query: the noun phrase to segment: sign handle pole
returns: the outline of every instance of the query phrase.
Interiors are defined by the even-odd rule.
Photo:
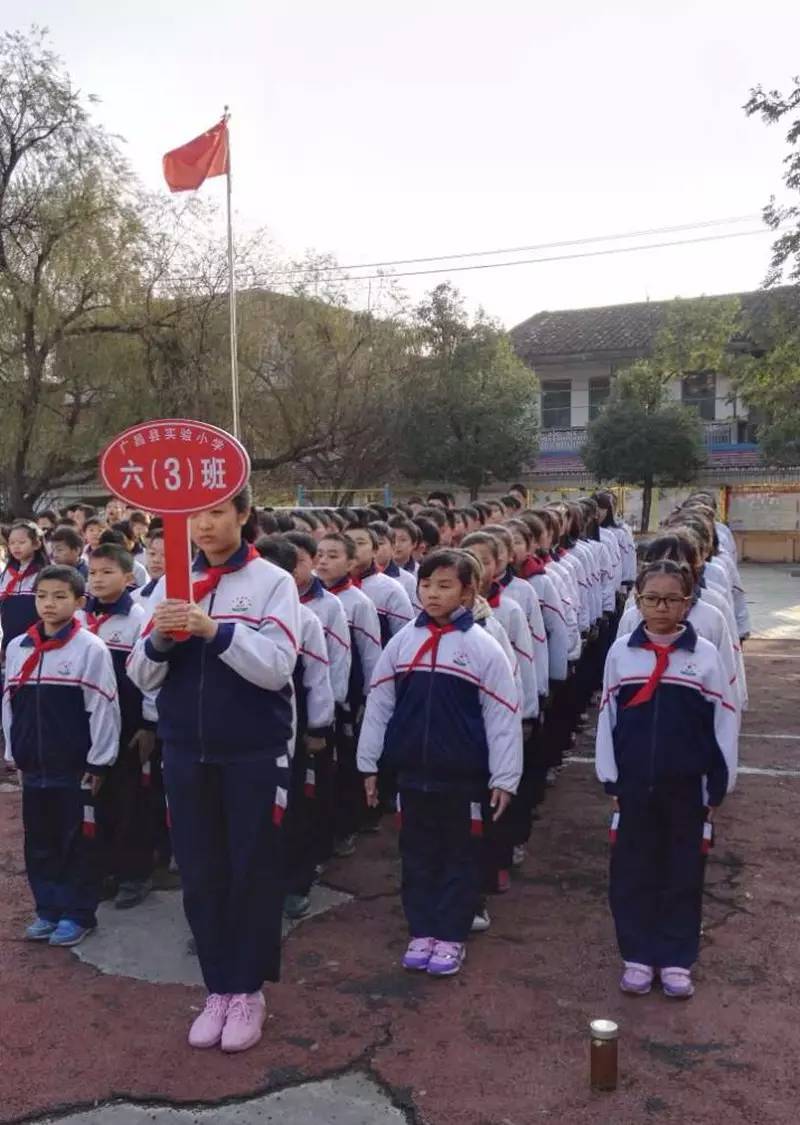
[[[168,598],[191,602],[191,557],[188,518],[184,515],[166,514],[163,517],[164,544],[166,567],[166,593]],[[182,632],[173,635],[175,640],[186,640],[190,634]]]
[[[232,192],[231,167],[230,129],[227,133],[228,153],[228,170],[226,176],[228,261],[229,283],[230,356],[231,370],[232,412],[232,432],[237,441],[240,437],[240,414],[237,343],[237,322],[236,293],[234,272],[235,262],[232,220]],[[226,125],[231,117],[225,105],[225,117]]]

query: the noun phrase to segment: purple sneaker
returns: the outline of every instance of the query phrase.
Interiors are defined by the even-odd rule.
[[[690,970],[678,967],[668,967],[661,970],[661,981],[664,994],[669,997],[679,999],[688,999],[695,993]]]
[[[439,976],[453,975],[459,972],[466,955],[465,943],[442,941],[436,941],[435,946],[428,962],[427,970],[430,975]]]
[[[653,967],[637,963],[625,962],[625,970],[620,982],[620,989],[624,992],[634,995],[646,995],[651,991],[654,975]]]
[[[435,939],[430,937],[411,939],[402,960],[403,967],[410,970],[426,970],[435,946]]]

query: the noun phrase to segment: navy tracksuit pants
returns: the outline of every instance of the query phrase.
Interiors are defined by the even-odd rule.
[[[623,786],[619,797],[620,815],[616,841],[612,850],[610,869],[610,900],[620,951],[624,960],[658,968],[675,967],[690,968],[697,959],[699,950],[705,857],[702,846],[705,815],[700,778],[690,778],[659,782],[651,790],[646,786]]]
[[[196,942],[197,951],[206,987],[213,993],[253,993],[266,981],[279,980],[282,915],[284,889],[282,829],[278,791],[289,792],[289,767],[281,767],[270,757],[219,765],[199,762],[183,749],[177,750],[168,744],[163,749],[165,781],[175,856],[181,873],[185,913]]]
[[[400,786],[401,817],[400,850],[402,865],[402,901],[411,937],[433,937],[443,941],[464,942],[469,934],[474,916],[479,907],[484,854],[480,838],[473,835],[470,799],[462,794],[451,792],[425,792]]]
[[[40,788],[24,785],[22,799],[26,869],[38,916],[44,920],[57,923],[62,919],[73,921],[84,927],[95,927],[99,890],[96,842],[83,834],[84,802],[91,802],[77,781],[69,787]]]

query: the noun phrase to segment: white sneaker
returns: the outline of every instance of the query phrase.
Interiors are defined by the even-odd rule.
[[[487,910],[485,909],[475,915],[471,927],[471,932],[485,932],[490,928],[491,920]]]
[[[522,845],[515,845],[513,848],[513,852],[512,865],[515,867],[521,867],[525,860],[527,855],[526,848]]]

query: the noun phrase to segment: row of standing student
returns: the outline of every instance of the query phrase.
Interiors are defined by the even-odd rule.
[[[610,505],[603,517],[605,535],[593,524],[597,505],[588,501],[581,511],[558,510],[529,516],[518,527],[485,532],[470,545],[480,559],[481,586],[488,597],[488,604],[465,606],[458,629],[435,625],[447,632],[468,632],[476,620],[505,616],[510,639],[504,647],[515,688],[504,697],[516,734],[507,745],[520,743],[519,773],[530,782],[506,822],[517,826],[503,838],[483,841],[466,867],[478,876],[462,879],[461,916],[470,913],[470,928],[480,917],[480,888],[486,889],[488,871],[495,874],[495,889],[502,889],[503,855],[523,842],[530,829],[530,812],[537,801],[537,782],[548,763],[557,762],[569,742],[577,709],[569,710],[569,700],[586,704],[597,679],[598,654],[608,642],[626,583],[626,562],[633,548],[626,530],[615,525]],[[359,776],[355,766],[354,742],[370,681],[379,687],[376,667],[382,643],[406,626],[416,608],[397,582],[377,570],[374,559],[378,531],[352,527],[348,535],[326,533],[318,544],[312,536],[294,536],[293,555],[267,542],[261,550],[293,573],[303,603],[312,611],[299,614],[300,664],[294,668],[298,706],[308,728],[300,735],[291,768],[288,755],[277,754],[275,762],[281,776],[268,776],[274,791],[274,825],[285,823],[281,847],[289,846],[290,892],[295,899],[304,899],[316,864],[330,854],[331,839],[337,837],[345,852],[352,847],[353,830],[367,825]],[[218,1040],[229,1023],[228,1049],[241,1049],[260,1035],[264,1003],[259,990],[263,979],[275,979],[277,955],[274,924],[276,903],[282,904],[287,884],[272,871],[272,895],[253,896],[245,891],[254,884],[245,875],[253,850],[265,859],[256,834],[243,858],[229,840],[217,840],[213,832],[202,850],[205,862],[192,851],[190,839],[208,826],[202,788],[189,800],[181,793],[184,844],[175,843],[184,880],[186,907],[211,995],[208,1008],[191,1034],[195,1046]],[[136,644],[131,675],[151,691],[168,688],[158,712],[165,740],[175,748],[184,742],[186,722],[173,724],[168,716],[187,701],[196,672],[204,672],[206,650],[201,647],[199,667],[190,647],[176,646],[169,641],[169,615],[185,615],[190,611],[164,603],[150,639]],[[222,660],[243,626],[260,632],[276,625],[287,635],[293,634],[289,624],[274,614],[261,618],[240,612],[253,600],[245,593],[232,600],[229,613],[191,611],[194,637],[211,641],[210,654]],[[199,571],[207,573],[195,591],[195,603],[210,597],[213,609],[219,584],[230,585],[227,575],[246,574],[257,553],[241,548],[222,566],[203,553],[204,536],[197,534]],[[437,896],[431,880],[431,862],[441,876],[441,864],[431,851],[432,841],[409,826],[408,796],[402,786],[404,871],[416,854],[425,897]],[[233,951],[220,929],[220,919],[227,915],[220,902],[210,911],[207,883],[220,884],[222,862],[227,882],[234,873],[238,894],[224,904],[248,936],[244,952],[235,941]],[[424,967],[444,975],[457,970],[463,959],[463,942],[423,934],[434,943]],[[233,675],[219,677],[235,695],[241,691],[240,678],[270,696],[279,676],[267,676],[255,683],[234,662]],[[469,839],[486,819],[489,838],[497,811],[502,812],[506,801],[494,794],[495,808],[476,816],[470,800]],[[241,757],[220,750],[199,753],[202,766],[231,765]],[[176,776],[187,782],[176,766],[198,765],[196,753],[167,755],[167,777],[174,758]],[[461,559],[455,569],[463,579],[465,561],[474,580],[460,584],[475,593],[476,561]],[[461,683],[473,683],[463,669],[464,652],[455,655],[451,671]],[[547,691],[535,672],[537,643],[540,647],[539,668],[547,667]],[[582,532],[584,519],[592,538],[571,542],[570,531]],[[264,935],[265,925],[273,940],[254,949],[254,935]],[[403,678],[425,671],[425,653]],[[541,714],[549,716],[551,740],[542,736]],[[405,777],[398,761],[387,775],[389,791],[398,772]],[[407,634],[432,625],[422,614]],[[193,801],[201,804],[201,825],[189,813]],[[257,989],[242,991],[234,985],[251,985],[261,972]],[[210,552],[215,541],[213,528],[204,537]],[[491,787],[509,795],[516,785]],[[419,788],[408,785],[412,807]],[[521,614],[503,607],[520,601]],[[193,732],[205,742],[202,722]],[[369,803],[377,801],[377,791],[368,789]],[[534,599],[521,593],[524,585],[535,593]],[[556,535],[561,547],[553,549],[550,535]],[[410,559],[403,564],[409,574],[414,565]],[[512,597],[512,587],[519,582],[517,600]],[[344,674],[348,647],[351,668]],[[508,570],[512,554],[517,575]],[[510,623],[521,617],[522,629]],[[223,792],[216,799],[236,798]],[[530,551],[535,536],[537,556]],[[173,683],[160,683],[163,673]],[[265,710],[273,713],[275,699]]]

